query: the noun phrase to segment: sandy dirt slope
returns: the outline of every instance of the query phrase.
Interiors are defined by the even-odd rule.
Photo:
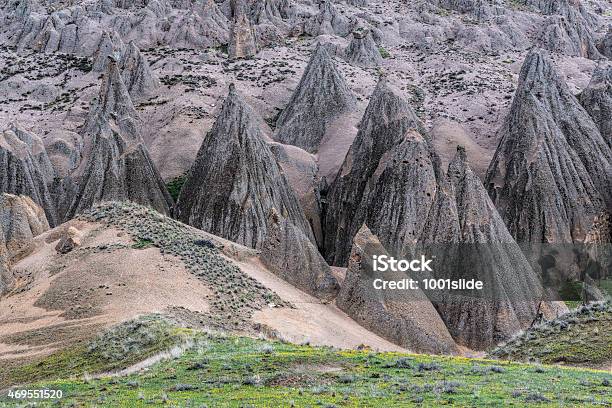
[[[205,313],[208,309],[208,297],[211,292],[203,283],[185,269],[182,263],[167,255],[162,255],[157,248],[135,249],[131,240],[125,233],[97,224],[72,221],[36,238],[36,251],[16,265],[15,272],[19,276],[21,287],[0,301],[0,360],[34,356],[41,353],[47,353],[88,337],[101,328],[147,313],[162,312],[169,307],[183,307],[190,310]],[[65,255],[58,254],[54,249],[60,237],[60,231],[68,225],[73,225],[79,229],[83,238],[82,246]]]
[[[292,303],[296,308],[269,308],[256,313],[252,318],[255,322],[265,326],[277,333],[280,338],[295,343],[303,343],[308,342],[314,345],[323,345],[341,348],[354,348],[360,345],[366,345],[374,349],[384,351],[402,351],[402,348],[370,332],[359,325],[333,304],[324,304],[319,300],[297,289],[268,271],[257,258],[252,258],[244,262],[236,262],[242,270],[274,291],[283,299]]]
[[[124,232],[101,224],[78,221],[71,221],[36,238],[33,252],[13,267],[20,283],[15,290],[0,300],[0,361],[15,362],[39,357],[88,338],[104,328],[139,315],[156,312],[164,313],[176,308],[197,313],[208,313],[212,292],[203,282],[189,272],[179,260],[167,254],[162,255],[157,248],[138,245]],[[325,304],[293,287],[270,272],[259,261],[256,251],[203,233],[222,248],[223,255],[236,264],[246,273],[277,293],[284,300],[291,302],[296,308],[271,307],[256,313],[252,319],[255,327],[265,334],[272,334],[293,342],[351,348],[364,344],[378,350],[401,350],[401,348],[364,329],[332,304]],[[79,229],[82,244],[68,254],[59,254],[54,248],[67,227]]]

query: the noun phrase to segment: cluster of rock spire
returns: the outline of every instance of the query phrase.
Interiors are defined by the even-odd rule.
[[[537,242],[581,242],[592,228],[594,219],[610,208],[612,191],[612,151],[595,123],[555,70],[554,65],[546,53],[536,49],[527,56],[520,74],[519,84],[509,113],[500,131],[500,142],[486,175],[485,182],[489,192],[512,234],[518,241]],[[598,109],[598,98],[590,99],[588,90],[583,99],[591,101],[592,109]]]
[[[118,61],[109,56],[98,97],[92,103],[86,120],[79,135],[75,135],[75,144],[63,139],[51,143],[49,150],[58,164],[55,169],[41,139],[13,124],[2,132],[0,142],[0,162],[4,168],[0,183],[0,192],[29,196],[44,209],[48,223],[55,226],[89,208],[96,202],[114,200],[128,200],[149,206],[165,214],[171,214],[173,203],[163,181],[149,155],[142,139],[141,130],[142,126],[123,78],[132,78],[139,75],[134,72],[147,72],[146,62],[141,56],[135,59],[126,59],[137,63],[124,65],[123,76],[120,70]]]
[[[268,145],[264,131],[264,123],[245,101],[232,84],[228,95],[213,127],[204,140],[178,199],[176,215],[179,220],[236,242],[256,248],[260,246],[266,237],[268,212],[274,208],[284,217],[288,218],[308,239],[314,242],[314,236],[297,199]]]
[[[174,16],[158,43],[195,46],[228,45],[229,58],[252,58],[262,46],[280,36],[289,33],[300,14],[291,0],[243,0],[183,2],[184,13],[175,14],[174,3],[149,1],[138,23],[125,21],[97,36],[79,28],[93,6],[73,6],[63,13],[43,17],[29,0],[22,0],[8,20],[12,27],[21,16],[29,24],[9,33],[14,44],[39,50],[77,53],[85,44],[93,46],[93,70],[104,73],[100,90],[74,143],[62,139],[45,147],[40,138],[12,123],[0,135],[0,194],[0,218],[0,293],[9,291],[14,279],[9,267],[27,241],[50,226],[55,226],[102,201],[134,201],[228,240],[259,250],[262,262],[274,273],[308,293],[327,302],[332,301],[363,326],[396,343],[416,351],[456,354],[460,345],[483,350],[527,327],[539,313],[553,315],[563,308],[548,299],[537,270],[518,247],[520,242],[573,243],[610,237],[609,210],[612,206],[612,67],[601,63],[589,84],[577,98],[561,78],[547,52],[537,48],[527,54],[511,108],[499,132],[499,143],[483,182],[471,170],[463,147],[444,170],[427,130],[400,91],[383,75],[371,96],[356,135],[338,173],[310,193],[319,200],[312,208],[321,213],[308,217],[272,146],[291,145],[317,157],[323,145],[335,143],[332,129],[357,113],[358,100],[323,44],[316,47],[298,85],[271,130],[232,83],[211,131],[206,134],[175,205],[144,143],[141,120],[131,100],[149,95],[159,83],[134,40],[125,45],[124,38],[158,36],[156,18],[168,12]],[[439,259],[449,258],[426,277],[452,279],[471,273],[488,278],[486,292],[461,296],[417,290],[393,294],[372,290],[372,255],[410,256],[421,251],[439,251]],[[525,0],[525,4],[547,16],[540,37],[542,47],[592,59],[610,55],[609,34],[597,43],[591,28],[593,17],[578,2]],[[348,63],[370,69],[384,64],[373,32],[339,12],[333,0],[320,1],[317,13],[301,20],[300,29],[312,35],[353,36],[343,55]],[[487,3],[468,1],[437,1],[439,6],[484,18],[500,11]],[[344,281],[337,278],[330,265],[348,267]],[[132,1],[122,1],[115,6],[132,11]],[[396,279],[404,275],[387,274],[385,278]],[[350,1],[363,7],[364,1]]]

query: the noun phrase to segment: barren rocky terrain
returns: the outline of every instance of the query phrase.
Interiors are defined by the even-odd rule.
[[[498,346],[497,357],[525,359],[522,336],[535,336],[542,320],[562,321],[575,302],[603,302],[609,297],[612,247],[612,3],[603,0],[151,0],[0,0],[0,361],[15,369],[89,342],[96,333],[140,316],[160,313],[178,326],[322,346],[479,357]],[[397,293],[372,289],[372,256],[418,257],[424,252],[436,259],[434,271],[381,274],[382,279],[485,279],[485,291],[419,290]],[[593,351],[595,367],[608,367],[612,359],[609,349]],[[597,314],[597,324],[610,330],[610,320]],[[14,383],[1,375],[3,387]]]

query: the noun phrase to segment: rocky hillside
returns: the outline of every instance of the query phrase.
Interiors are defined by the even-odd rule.
[[[605,296],[596,286],[609,280],[612,238],[612,3],[604,0],[321,0],[0,0],[0,362],[15,368],[44,361],[64,348],[82,347],[99,331],[142,315],[159,314],[179,325],[349,349],[364,345],[378,350],[476,356],[502,344],[517,346],[504,356],[524,359],[532,341],[546,342],[534,322],[565,317],[567,294],[582,289],[584,301],[602,301]],[[378,290],[372,287],[375,278],[440,281],[483,280],[485,289]],[[430,257],[435,268],[377,274],[371,259],[380,255],[408,259]],[[470,405],[463,392],[471,387],[450,386],[448,394],[461,394],[456,403]],[[567,334],[592,328],[575,324],[558,342],[567,345]],[[391,374],[376,371],[380,377],[359,378],[360,387]],[[549,362],[563,361],[555,350],[540,355]],[[316,385],[336,387],[336,378],[321,377]],[[433,386],[439,404],[445,387],[422,383],[419,387]],[[129,363],[161,351],[147,348]],[[517,394],[524,404],[539,389]],[[538,394],[537,402],[550,402],[551,395]],[[557,404],[574,403],[558,396]],[[118,368],[102,364],[96,370]]]
[[[600,368],[606,370],[612,370],[612,345],[611,331],[612,325],[611,306],[609,302],[595,303],[580,307],[575,310],[556,319],[537,325],[495,349],[490,353],[492,357],[518,361],[540,362],[546,364],[557,363]]]

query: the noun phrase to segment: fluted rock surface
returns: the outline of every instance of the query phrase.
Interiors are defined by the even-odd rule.
[[[465,291],[450,291],[434,294],[430,296],[454,339],[460,344],[476,349],[485,349],[511,337],[531,324],[539,310],[554,316],[564,310],[549,302],[539,278],[510,234],[480,180],[469,167],[464,149],[459,147],[456,155],[448,167],[449,186],[455,198],[454,202],[448,200],[448,190],[440,189],[441,201],[446,203],[442,214],[432,212],[421,241],[436,261],[433,274],[436,278],[455,280],[474,277],[484,282],[483,290]],[[441,221],[452,227],[435,232]]]
[[[612,203],[612,153],[596,125],[556,72],[552,62],[544,51],[535,49],[528,55],[522,67],[518,87],[509,114],[500,130],[500,142],[487,172],[485,185],[516,241],[566,243],[583,240],[591,227],[594,219]]]
[[[159,85],[159,80],[152,71],[147,61],[133,41],[131,41],[127,46],[124,51],[119,62],[121,70],[121,75],[124,83],[129,93],[132,98],[141,98],[150,95]]]
[[[343,37],[349,35],[351,28],[351,23],[348,18],[338,11],[332,0],[322,0],[319,4],[319,13],[310,20],[307,24],[306,31],[311,35],[315,36],[327,34],[332,35],[337,35]]]
[[[50,229],[44,210],[39,206],[29,197],[23,195],[19,196],[6,193],[0,194],[0,231],[6,247],[13,259],[22,256],[23,252],[27,250],[33,238]]]
[[[295,15],[295,7],[291,0],[264,0],[255,2],[253,11],[254,21],[258,24],[272,24],[276,25],[283,24],[288,20],[291,20]]]
[[[439,354],[457,353],[457,347],[442,320],[429,300],[421,290],[411,290],[391,291],[374,289],[372,283],[374,277],[392,281],[408,278],[408,276],[400,273],[386,272],[387,273],[373,272],[372,258],[376,255],[387,255],[386,250],[368,228],[364,225],[354,237],[347,273],[336,302],[339,308],[364,327],[397,344],[416,352]]]
[[[382,218],[374,222],[375,215],[371,214],[372,223],[367,223],[385,244],[392,244],[395,248],[401,245],[407,231],[389,235],[383,232],[384,228],[390,232],[394,229],[400,230],[400,226],[406,218],[397,202],[389,201],[389,208],[380,208],[385,205],[383,197],[375,197],[377,188],[386,198],[395,192],[383,186],[392,182],[390,169],[382,176],[386,167],[398,160],[403,163],[401,155],[407,153],[410,148],[418,150],[417,156],[429,161],[426,147],[419,132],[424,133],[419,120],[407,102],[396,88],[389,84],[388,80],[383,78],[379,82],[371,98],[359,128],[358,133],[345,159],[338,176],[331,186],[327,198],[328,203],[325,219],[325,252],[328,261],[335,265],[346,265],[351,248],[352,239],[368,216],[370,200]],[[415,179],[402,179],[406,174],[396,174],[397,187],[403,183],[417,183],[425,173],[417,163],[418,172]],[[415,203],[410,206],[416,212],[420,208],[416,203],[420,199],[415,196]],[[400,211],[392,218],[394,211],[391,207],[396,207]],[[382,227],[381,222],[387,222],[387,227]],[[378,189],[377,181],[384,183]]]
[[[253,56],[257,53],[256,37],[249,18],[249,8],[245,0],[231,0],[231,5],[233,17],[230,34],[229,53],[230,58],[248,58]]]
[[[164,36],[164,41],[169,44],[179,47],[184,47],[207,48],[229,43],[230,22],[220,9],[214,0],[198,0],[190,5],[188,9],[181,13],[175,18],[168,31]]]
[[[78,191],[67,214],[69,218],[93,206],[98,201],[120,201],[129,200],[155,209],[164,214],[169,214],[173,204],[163,181],[150,157],[140,134],[140,123],[120,74],[116,61],[110,61],[100,91],[98,99],[92,106],[83,130],[86,146],[84,155],[85,159],[76,173],[78,180]]]
[[[48,188],[54,179],[54,171],[43,144],[39,137],[22,129],[15,124],[11,124],[0,135],[0,192],[4,192],[19,195],[25,195],[30,197],[43,208],[51,225],[56,225],[57,221],[55,208]]]
[[[102,72],[106,71],[108,65],[109,57],[119,59],[125,50],[125,45],[117,33],[113,31],[105,30],[102,34],[97,46],[97,47],[92,56],[93,61],[91,69],[97,72]]]
[[[465,14],[471,14],[479,20],[484,20],[493,15],[495,11],[492,3],[485,0],[437,0],[436,2],[438,6],[448,10],[453,10]]]
[[[580,0],[526,0],[525,4],[534,7],[543,14],[549,16],[544,23],[540,40],[541,46],[549,50],[566,54],[595,59],[599,58],[600,54],[596,46],[593,29],[596,25],[596,18],[588,12]]]
[[[346,51],[346,59],[348,62],[358,66],[367,67],[376,67],[382,64],[383,59],[370,31],[368,30],[353,31],[353,37]]]
[[[356,105],[356,100],[346,81],[336,68],[332,59],[323,46],[319,45],[314,52],[297,88],[294,92],[289,102],[278,118],[275,139],[282,143],[298,146],[309,152],[316,152],[322,139],[331,123],[354,110]]]
[[[332,300],[338,293],[339,285],[330,268],[318,251],[316,247],[302,231],[285,218],[280,216],[275,209],[271,209],[268,215],[266,237],[261,247],[261,259],[271,271],[296,287],[318,298],[328,301]]]
[[[579,99],[582,105],[586,110],[597,125],[608,146],[612,148],[612,65],[606,66],[602,65],[595,70],[590,82],[580,95]]]
[[[0,195],[0,296],[10,290],[14,283],[14,279],[10,266],[28,254],[31,248],[33,238],[49,229],[49,226],[43,209],[34,203],[31,198],[24,196],[20,196],[4,193]]]
[[[296,197],[264,139],[261,120],[251,108],[245,103],[232,84],[229,94],[213,127],[202,143],[195,162],[182,189],[177,205],[177,216],[179,220],[196,227],[231,240],[254,248],[259,247],[264,240],[267,233],[266,219],[269,211],[274,207],[314,243],[313,234]]]
[[[114,32],[105,31],[102,36],[93,57],[93,65],[92,70],[100,72],[106,72],[109,61],[113,59],[117,61],[123,81],[127,88],[131,97],[138,98],[149,95],[159,86],[159,82],[157,78],[153,73],[147,61],[142,54],[136,44],[132,41],[126,46],[118,35]]]
[[[9,264],[6,253],[6,250],[3,242],[0,242],[0,296],[1,296],[12,288],[14,284],[14,277]]]
[[[598,49],[601,54],[605,56],[609,59],[612,59],[612,27],[610,27],[607,32],[605,36],[602,38],[598,44]]]

